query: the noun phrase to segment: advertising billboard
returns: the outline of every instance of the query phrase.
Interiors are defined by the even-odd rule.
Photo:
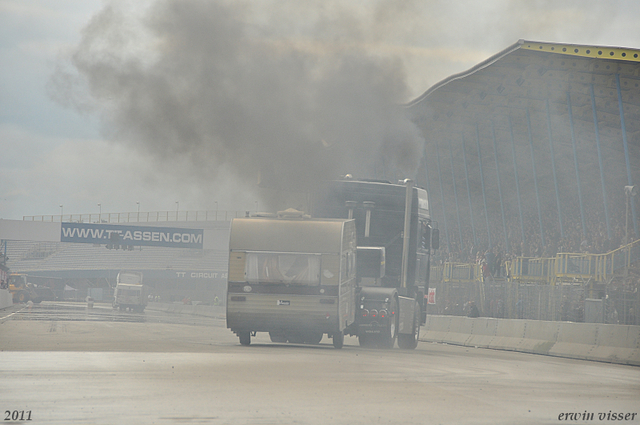
[[[62,223],[60,242],[100,244],[126,246],[146,246],[203,249],[203,229],[120,225],[87,223]]]

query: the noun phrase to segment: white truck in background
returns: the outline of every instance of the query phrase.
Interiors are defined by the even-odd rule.
[[[114,295],[113,308],[122,311],[128,310],[132,312],[143,312],[147,304],[148,292],[143,284],[143,273],[135,271],[120,271],[117,276],[117,280]]]

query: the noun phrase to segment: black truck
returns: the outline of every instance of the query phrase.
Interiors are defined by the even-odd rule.
[[[427,192],[423,189],[415,187],[411,179],[394,184],[387,181],[357,180],[347,178],[325,184],[311,197],[310,216],[328,218],[355,218],[357,236],[356,291],[356,321],[343,332],[358,337],[360,345],[392,348],[397,338],[398,347],[405,349],[414,349],[417,345],[421,325],[426,321],[426,296],[429,292],[430,250],[439,248],[439,232],[432,225],[429,210]]]

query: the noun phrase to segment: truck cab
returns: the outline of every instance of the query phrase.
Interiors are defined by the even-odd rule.
[[[313,216],[331,218],[346,217],[355,219],[358,243],[357,302],[356,322],[346,331],[350,334],[357,336],[361,345],[392,348],[397,340],[399,348],[408,349],[416,348],[419,337],[420,325],[426,322],[426,304],[424,298],[429,289],[430,252],[438,247],[438,231],[432,227],[429,211],[427,192],[414,186],[412,181],[407,179],[396,184],[378,180],[357,180],[349,176],[342,180],[327,182],[319,187],[311,198],[310,212]]]

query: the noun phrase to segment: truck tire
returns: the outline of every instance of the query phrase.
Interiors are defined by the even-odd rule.
[[[411,334],[398,334],[398,344],[399,348],[404,349],[415,349],[418,344],[420,329],[421,311],[420,307],[418,303],[416,303],[414,311],[413,325],[413,329]]]
[[[385,328],[379,339],[378,344],[380,348],[388,349],[392,349],[394,347],[396,340],[398,336],[398,314],[394,314],[389,322],[389,326]],[[394,299],[390,307],[390,312],[397,313],[397,299]]]
[[[269,332],[270,340],[275,343],[285,343],[287,342],[287,338],[285,334],[281,333],[273,332]]]
[[[380,348],[388,349],[392,349],[395,344],[397,336],[398,338],[397,331],[397,323],[395,317],[388,327],[384,331],[380,336],[379,343]]]
[[[288,333],[287,334],[287,341],[290,343],[297,344],[301,344],[305,343],[304,335],[300,332],[290,332]]]
[[[316,345],[320,343],[323,337],[323,333],[319,332],[306,332],[304,336],[304,343]]]
[[[17,300],[21,303],[25,303],[29,301],[29,296],[27,292],[25,291],[19,291],[17,295]]]
[[[344,333],[341,331],[333,333],[333,344],[334,348],[339,349],[343,348],[344,342]]]
[[[358,335],[358,337],[359,345],[362,347],[369,347],[372,345],[371,342],[371,338],[366,334],[360,334],[362,335]]]
[[[249,346],[251,343],[251,333],[248,331],[243,331],[238,333],[239,341],[241,345],[245,346]]]

